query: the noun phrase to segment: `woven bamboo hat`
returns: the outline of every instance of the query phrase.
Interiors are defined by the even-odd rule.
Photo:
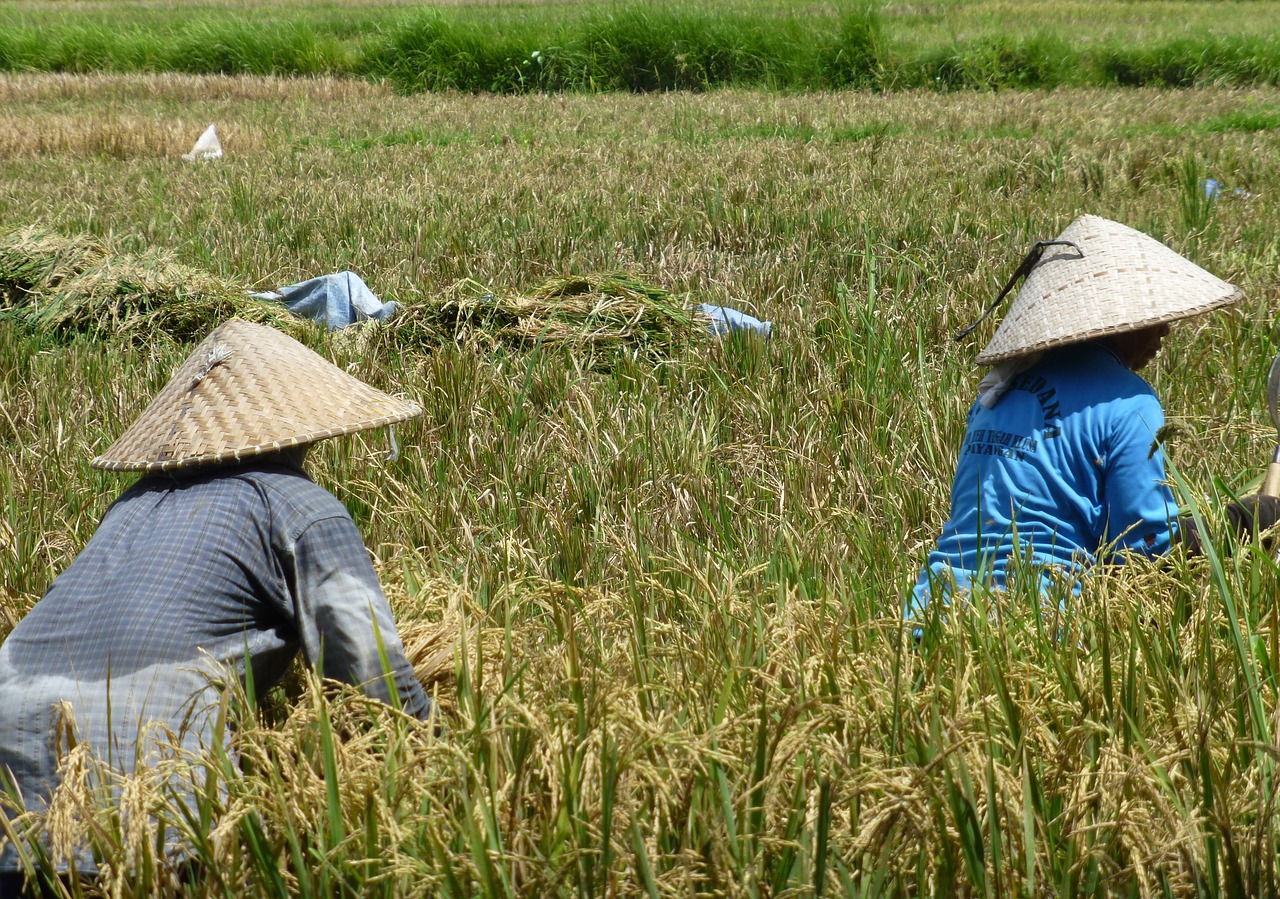
[[[234,319],[219,326],[207,336],[133,424],[101,455],[91,462],[94,467],[116,471],[165,471],[241,460],[266,453],[399,422],[422,413],[417,404],[388,395],[356,379],[290,337],[270,327]]]
[[[1195,316],[1233,303],[1242,297],[1241,290],[1219,279],[1146,234],[1097,216],[1085,215],[1075,220],[1055,241],[1040,244],[1019,270],[1027,277],[990,343],[976,359],[979,364],[991,365],[1016,356]]]

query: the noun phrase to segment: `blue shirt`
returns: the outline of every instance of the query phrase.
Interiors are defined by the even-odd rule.
[[[247,660],[260,693],[280,679],[299,650],[309,664],[323,663],[323,674],[361,687],[384,701],[391,695],[378,650],[375,624],[383,642],[396,692],[408,713],[427,718],[431,705],[405,656],[392,615],[355,524],[341,502],[297,469],[262,463],[199,471],[183,476],[156,475],[139,480],[110,507],[88,544],[0,646],[0,769],[15,781],[28,807],[41,808],[56,784],[55,725],[65,702],[84,741],[116,770],[131,771],[158,724],[176,734],[188,750],[208,743],[221,695],[216,683],[231,671],[243,678]],[[0,859],[0,869],[11,868],[16,861],[10,849]]]
[[[1153,555],[1168,551],[1177,508],[1165,479],[1164,457],[1153,441],[1164,421],[1163,410],[1151,387],[1100,344],[1086,343],[1047,352],[1037,364],[1016,376],[1009,391],[989,410],[976,401],[971,408],[952,487],[950,516],[914,588],[907,613],[918,613],[929,600],[932,586],[945,594],[950,578],[958,589],[968,589],[976,580],[1003,589],[1012,556],[1022,554],[1034,565],[1044,565],[1043,582],[1054,567],[1076,575],[1107,546]]]

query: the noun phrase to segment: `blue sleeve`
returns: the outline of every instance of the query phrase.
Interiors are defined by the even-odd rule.
[[[1129,398],[1119,403],[1111,431],[1104,476],[1103,499],[1104,543],[1114,542],[1116,550],[1127,550],[1149,555],[1158,555],[1169,552],[1172,528],[1177,521],[1177,508],[1167,482],[1163,454],[1154,444],[1156,434],[1165,422],[1162,407],[1154,395],[1148,394]]]
[[[371,696],[385,702],[391,698],[376,639],[380,634],[395,688],[404,711],[424,720],[429,716],[432,706],[404,653],[392,613],[355,525],[349,518],[332,517],[315,521],[297,538],[292,559],[296,624],[306,659],[312,665],[322,658],[324,676],[358,686]]]

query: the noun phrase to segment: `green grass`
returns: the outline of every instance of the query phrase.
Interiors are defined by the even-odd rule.
[[[1263,895],[1275,889],[1279,843],[1273,748],[1280,691],[1276,563],[1258,551],[1122,569],[1095,578],[1062,608],[1016,591],[998,598],[999,624],[982,609],[928,620],[919,650],[903,642],[897,609],[942,521],[982,337],[957,345],[949,337],[985,307],[1032,240],[1054,235],[1085,210],[1141,227],[1246,291],[1239,310],[1178,326],[1148,377],[1167,405],[1180,492],[1213,524],[1229,494],[1251,490],[1275,446],[1262,392],[1276,345],[1280,258],[1275,87],[794,94],[733,89],[695,94],[411,95],[356,80],[28,75],[0,77],[0,231],[36,223],[65,234],[92,233],[121,253],[161,252],[226,284],[272,286],[352,267],[383,297],[414,303],[450,296],[463,278],[520,294],[559,276],[626,271],[675,294],[739,307],[775,321],[775,339],[701,342],[597,366],[575,347],[470,337],[423,346],[383,330],[367,341],[304,330],[302,337],[359,378],[421,400],[425,416],[396,430],[402,455],[388,463],[381,433],[321,445],[313,474],[354,512],[409,643],[446,711],[444,738],[352,693],[321,688],[299,671],[270,695],[228,696],[228,754],[158,761],[131,781],[126,802],[69,788],[42,829],[94,846],[122,896],[177,892],[156,835],[172,825],[204,863],[192,895],[904,895]],[[130,423],[191,348],[182,340],[57,338],[3,319],[0,341],[0,634],[72,560],[127,479],[90,469],[87,462]],[[199,166],[178,158],[210,121],[218,122],[228,156]],[[196,776],[206,786],[180,806],[177,786]],[[1204,177],[1227,188],[1217,203],[1203,200]]]
[[[701,90],[732,85],[808,90],[853,86],[886,89],[1051,88],[1062,85],[1187,86],[1202,84],[1274,84],[1280,76],[1280,39],[1272,25],[1280,11],[1272,0],[1255,3],[1158,2],[1087,7],[1033,2],[981,4],[946,2],[920,7],[853,0],[719,3],[715,9],[683,3],[657,2],[443,6],[421,11],[399,4],[285,5],[245,16],[239,3],[171,7],[126,3],[83,9],[22,0],[0,12],[0,70],[70,72],[183,72],[213,74],[342,75],[386,80],[402,91],[453,89],[474,92]]]

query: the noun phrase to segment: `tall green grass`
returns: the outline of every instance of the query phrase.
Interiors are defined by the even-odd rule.
[[[402,91],[453,89],[472,92],[703,90],[719,86],[764,86],[798,91],[850,86],[880,89],[1047,88],[1063,85],[1189,86],[1199,84],[1274,84],[1280,76],[1280,37],[1232,18],[1236,30],[1207,29],[1203,37],[1163,36],[1164,25],[1139,18],[1132,26],[1144,30],[1142,39],[1093,34],[1070,21],[1017,32],[1001,27],[953,28],[951,35],[919,40],[915,25],[894,21],[902,15],[863,0],[849,0],[833,7],[777,9],[747,5],[719,9],[653,2],[587,6],[567,16],[509,11],[485,18],[457,8],[410,13],[383,11],[373,24],[344,28],[299,9],[262,24],[223,13],[163,20],[140,18],[106,26],[87,17],[34,23],[22,18],[0,32],[0,70],[70,72],[181,72],[215,74],[342,75],[386,79]],[[947,13],[954,23],[965,15],[959,8]]]
[[[0,32],[0,70],[15,71],[85,72],[172,72],[240,74],[315,75],[351,73],[357,68],[350,49],[331,35],[321,35],[305,23],[285,23],[268,26],[243,22],[197,21],[173,31],[153,32],[140,27],[123,30],[108,29],[92,23],[77,24],[55,29],[28,26]]]

